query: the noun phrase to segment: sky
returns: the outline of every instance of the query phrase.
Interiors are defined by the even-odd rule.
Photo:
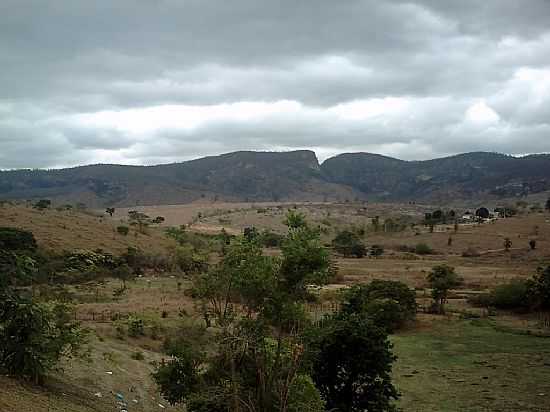
[[[321,161],[343,152],[372,152],[409,160],[420,160],[474,151],[489,151],[519,155],[550,151],[550,0],[215,0],[0,0],[0,168],[50,168],[99,163],[146,164],[168,163],[240,150],[284,151],[299,149],[313,149]]]

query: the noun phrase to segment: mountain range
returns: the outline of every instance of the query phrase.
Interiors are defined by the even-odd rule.
[[[153,166],[93,165],[51,170],[17,170],[0,172],[0,199],[30,199],[47,198],[57,203],[72,203],[81,202],[91,207],[148,205],[186,203],[202,199],[226,201],[329,201],[366,200],[396,202],[443,202],[483,200],[523,196],[550,190],[550,155],[543,154],[518,157],[494,153],[477,152],[424,161],[405,161],[371,153],[347,153],[330,158],[320,164],[314,152],[302,150],[289,152],[258,152],[242,151],[177,163]]]

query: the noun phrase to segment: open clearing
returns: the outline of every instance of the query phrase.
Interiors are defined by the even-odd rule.
[[[403,396],[399,404],[405,411],[424,412],[453,411],[479,412],[486,411],[505,411],[542,412],[550,410],[550,339],[498,330],[493,322],[486,320],[425,320],[421,317],[418,321],[426,327],[395,335],[392,339],[398,359],[394,372],[396,383]]]

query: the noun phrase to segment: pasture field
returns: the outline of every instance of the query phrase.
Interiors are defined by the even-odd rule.
[[[452,411],[466,411],[470,412],[501,411],[543,412],[549,410],[550,384],[550,339],[546,337],[537,337],[499,328],[493,320],[427,320],[420,317],[418,328],[392,337],[398,359],[394,371],[394,378],[402,396],[399,405],[405,411],[423,412]]]

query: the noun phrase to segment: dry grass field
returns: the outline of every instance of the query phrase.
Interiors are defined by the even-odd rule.
[[[91,250],[100,249],[117,254],[124,252],[129,246],[136,247],[154,253],[165,253],[167,248],[175,243],[167,238],[159,228],[148,228],[146,236],[133,230],[126,236],[118,234],[116,228],[121,222],[98,215],[73,211],[62,211],[50,210],[40,211],[27,207],[6,205],[0,208],[0,226],[13,226],[33,232],[40,246],[48,249],[57,251],[82,249]]]

